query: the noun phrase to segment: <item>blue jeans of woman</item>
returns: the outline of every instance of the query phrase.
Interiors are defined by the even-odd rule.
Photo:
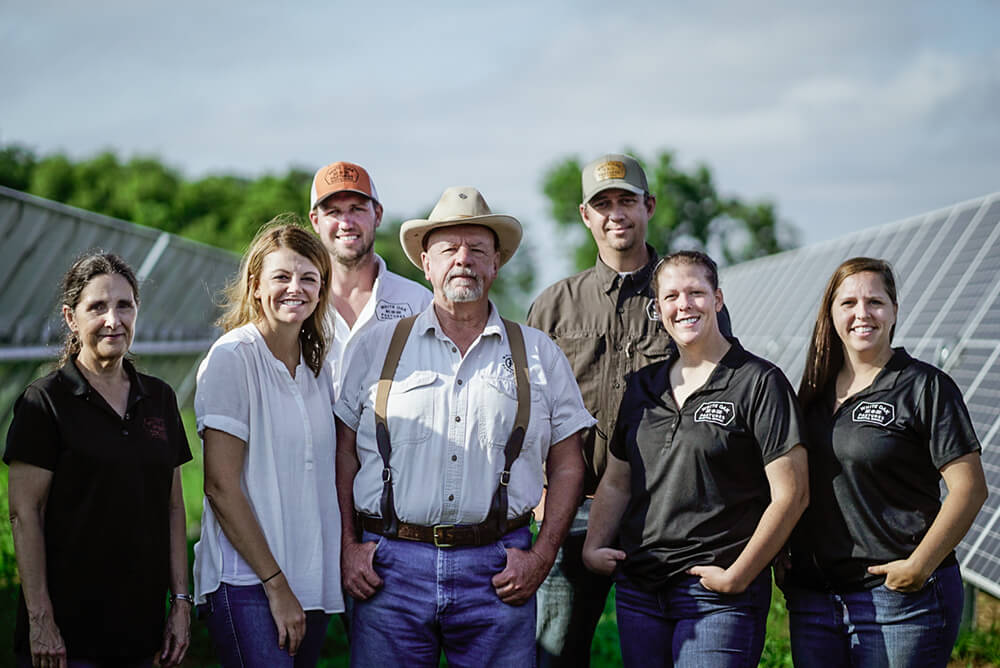
[[[208,595],[206,604],[198,606],[198,617],[206,622],[222,668],[311,668],[317,665],[330,616],[321,610],[306,611],[306,633],[294,657],[278,646],[278,634],[262,584],[237,586],[222,583],[217,590]]]
[[[526,668],[534,665],[536,608],[534,597],[521,606],[508,605],[499,599],[490,580],[505,568],[507,560],[506,548],[531,549],[531,532],[527,527],[510,532],[496,543],[476,547],[439,548],[431,544],[386,538],[364,531],[363,541],[377,541],[372,565],[384,582],[372,597],[356,602],[351,623],[351,666],[366,668],[376,666],[437,667],[442,649],[451,667]]]
[[[697,668],[748,668],[757,666],[763,650],[766,620],[770,602],[770,570],[767,569],[756,578],[745,591],[739,594],[722,594],[710,591],[701,585],[698,577],[684,576],[659,592],[649,592],[639,589],[625,577],[616,578],[616,608],[623,663],[625,667],[670,666]]]
[[[793,660],[796,666],[826,665],[860,668],[946,667],[957,636],[963,603],[962,583],[958,565],[949,565],[935,571],[921,590],[911,593],[895,592],[881,585],[872,589],[852,592],[822,592],[786,586],[785,595],[788,609]]]

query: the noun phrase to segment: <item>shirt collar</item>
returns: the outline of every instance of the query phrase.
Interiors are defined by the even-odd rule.
[[[866,396],[872,393],[891,389],[895,387],[901,373],[914,360],[902,347],[893,348],[893,353],[890,359],[869,386],[856,394],[855,397]]]
[[[418,315],[413,327],[420,335],[432,334],[443,340],[447,338],[442,328],[434,307],[434,303],[432,300],[425,310]],[[490,310],[488,319],[480,336],[498,335],[502,344],[506,338],[506,334],[502,319],[494,303],[490,299],[489,304]]]
[[[631,274],[630,281],[636,288],[636,293],[645,292],[652,276],[652,272],[659,260],[657,252],[650,244],[645,243],[649,260],[643,267]],[[595,269],[599,282],[606,295],[620,288],[625,282],[617,271],[608,266],[598,255],[596,262]]]
[[[387,266],[383,258],[380,257],[377,253],[373,253],[374,259],[377,267],[377,271],[372,289],[372,296],[377,298],[379,294],[379,290],[381,283],[381,279],[387,271]]]
[[[736,370],[743,365],[750,355],[742,346],[736,337],[726,337],[731,346],[718,363],[703,386],[697,389],[692,395],[700,393],[725,389],[729,384]],[[669,376],[670,370],[679,353],[676,347],[672,345],[667,352],[668,357],[658,373],[660,377],[655,381],[659,387],[670,388]]]
[[[70,361],[60,368],[59,373],[61,378],[69,387],[71,392],[76,396],[85,396],[93,389],[75,363],[76,355]],[[133,365],[128,359],[123,359],[123,365],[130,382],[130,405],[132,402],[131,397],[139,398],[147,395],[144,385]]]

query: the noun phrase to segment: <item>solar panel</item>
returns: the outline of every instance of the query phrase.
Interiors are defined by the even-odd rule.
[[[961,387],[983,449],[982,458],[991,495],[957,550],[966,581],[1000,598],[1000,192],[902,221],[873,228],[830,241],[721,269],[721,283],[737,334],[746,348],[777,363],[796,386],[803,370],[808,341],[823,288],[834,268],[847,258],[860,255],[884,258],[892,263],[897,273],[900,315],[894,345],[904,345],[912,355],[945,369]]]

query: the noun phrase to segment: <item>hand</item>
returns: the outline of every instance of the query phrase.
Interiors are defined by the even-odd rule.
[[[787,550],[783,550],[778,553],[773,562],[775,584],[779,587],[783,585],[788,574],[791,570],[792,562],[789,554]]]
[[[264,583],[264,589],[268,599],[271,614],[277,628],[279,648],[286,649],[291,656],[295,655],[304,636],[306,628],[306,617],[302,607],[292,591],[283,573]]]
[[[342,578],[342,583],[348,594],[357,600],[365,600],[372,596],[383,583],[382,578],[374,571],[373,560],[377,542],[371,541],[362,543],[353,542],[342,544],[341,556]]]
[[[517,548],[506,548],[507,558],[507,563],[503,571],[494,576],[491,581],[497,594],[501,601],[510,605],[522,605],[530,599],[545,578],[551,566],[542,557],[532,550],[524,551]]]
[[[923,588],[930,574],[922,571],[907,558],[869,567],[867,572],[877,575],[885,575],[885,586],[891,590],[901,592],[915,592]]]
[[[749,584],[738,582],[732,574],[728,570],[717,566],[707,565],[691,567],[686,573],[700,578],[700,584],[706,589],[717,593],[730,594],[734,594],[743,593]]]
[[[32,665],[37,668],[66,668],[67,662],[65,645],[60,632],[50,613],[31,617],[29,623],[29,644],[32,661]]]
[[[609,576],[613,573],[619,562],[624,561],[627,556],[624,551],[608,547],[603,547],[594,549],[584,549],[582,552],[582,558],[585,566],[591,571],[600,575]]]
[[[191,604],[187,601],[177,599],[173,601],[167,618],[163,636],[163,645],[155,663],[161,666],[167,667],[179,665],[183,659],[190,644],[190,610]]]

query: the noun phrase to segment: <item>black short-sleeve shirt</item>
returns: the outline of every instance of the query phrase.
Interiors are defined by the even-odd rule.
[[[807,439],[810,445],[810,504],[792,535],[792,583],[809,588],[855,590],[873,587],[883,582],[885,577],[866,573],[869,566],[906,558],[921,540],[940,510],[940,469],[955,458],[981,450],[959,388],[945,372],[909,356],[902,348],[897,348],[889,362],[869,387],[848,398],[835,412],[832,383],[821,398],[805,409]]]
[[[749,353],[733,337],[730,348],[702,387],[693,392],[679,411],[672,395],[668,372],[677,355],[642,369],[631,376],[621,406],[618,423],[608,448],[614,456],[631,464],[631,497],[620,527],[620,544],[628,556],[621,568],[621,572],[645,590],[656,591],[695,565],[731,566],[748,542],[770,500],[770,488],[763,468],[801,443],[799,411],[793,389],[778,367]]]
[[[73,362],[31,384],[15,403],[3,461],[22,461],[53,472],[45,513],[44,534],[47,582],[56,621],[71,658],[128,658],[152,655],[162,643],[166,595],[169,584],[169,504],[174,468],[192,459],[173,392],[165,382],[138,372],[126,360],[125,368],[131,381],[126,416],[120,417],[90,385]],[[21,595],[15,637],[15,651],[29,652],[27,614]]]

